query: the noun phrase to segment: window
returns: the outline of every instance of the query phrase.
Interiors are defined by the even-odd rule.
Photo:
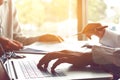
[[[103,25],[107,25],[109,26],[108,28],[114,31],[119,32],[120,32],[119,23],[120,25],[120,7],[119,5],[120,1],[118,0],[108,1],[110,0],[14,0],[18,13],[18,18],[22,28],[23,32],[26,36],[33,36],[40,35],[46,33],[50,33],[57,34],[66,39],[68,38],[73,39],[77,39],[77,36],[72,36],[75,34],[76,34],[81,31],[84,26],[88,23],[95,22],[99,22],[103,24]],[[84,36],[82,35],[77,35],[79,36],[78,39],[80,40],[84,39]]]
[[[120,0],[110,0],[112,1],[108,0],[78,0],[78,16],[79,14],[78,19],[78,32],[80,32],[84,26],[88,23],[97,22],[95,23],[100,23],[104,25],[108,25],[108,29],[110,29],[118,33],[120,33],[120,4],[119,6]],[[85,40],[86,38],[81,35],[83,34],[79,35],[78,39],[81,40]],[[94,36],[93,38],[95,39],[93,40],[98,42],[98,38]]]
[[[48,33],[57,34],[66,39],[67,38],[72,38],[77,39],[76,36],[72,36],[77,33],[77,10],[77,0],[14,0],[16,8],[17,8],[18,13],[18,19],[21,25],[23,32],[26,36],[34,36],[43,34]]]
[[[88,11],[87,18],[88,18],[87,21],[88,23],[93,22],[99,22],[103,24],[104,25],[108,25],[109,27],[108,28],[112,30],[120,33],[120,3],[119,5],[120,1],[120,0],[110,0],[112,1],[108,0],[87,0],[87,5],[88,3],[87,8],[87,13]]]

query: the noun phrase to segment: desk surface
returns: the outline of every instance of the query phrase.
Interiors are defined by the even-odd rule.
[[[66,49],[67,50],[80,51],[86,51],[86,48],[81,48],[83,45],[88,44],[95,45],[91,43],[86,41],[74,41],[76,42],[72,41],[74,42],[69,41],[69,42],[55,43],[43,43],[37,42],[31,45],[27,46],[24,47],[31,48],[39,50],[42,50],[50,52],[52,51],[56,51],[65,50]],[[87,48],[87,50],[88,50],[88,49]]]
[[[27,46],[24,47],[29,48],[30,48],[38,50],[42,50],[50,52],[53,51],[57,51],[67,49],[67,50],[80,51],[89,51],[89,49],[83,48],[80,47],[83,46],[85,44],[89,44],[88,42],[84,41],[78,41],[76,42],[71,42],[55,43],[35,43],[31,45]],[[75,79],[84,80],[111,80],[111,79],[113,76],[109,73],[107,73],[98,69],[93,69],[95,70],[91,69],[90,69],[86,68],[88,69],[84,69],[77,71],[80,72],[78,76],[76,78],[76,74],[70,74],[70,75],[69,79],[73,79],[75,76]],[[23,60],[36,60],[37,62],[45,55],[35,54],[18,54],[20,55],[24,55],[27,57]],[[67,66],[68,64],[66,66],[66,63],[64,63],[60,65],[55,69],[57,69],[61,68],[59,69],[64,70],[64,68],[69,68],[66,70],[74,69]],[[54,63],[54,62],[55,61],[51,62]]]
[[[60,69],[61,70],[67,74],[69,74],[69,78],[70,80],[74,78],[74,79],[85,80],[111,80],[111,79],[113,76],[109,73],[107,73],[101,70],[97,69],[91,69],[87,68],[78,70],[79,69],[75,70],[76,68],[71,67],[71,64],[64,63],[60,65],[55,69]],[[34,60],[38,62],[39,62],[39,60],[45,55],[33,54],[17,54],[20,55],[24,55],[27,57],[25,58],[23,59],[25,60]],[[63,70],[65,69],[66,70],[71,70],[71,72],[67,72]],[[53,61],[50,63],[50,65],[55,62]],[[76,70],[78,74],[76,77]],[[73,72],[72,73],[72,74],[69,73]],[[50,69],[50,66],[49,67]]]

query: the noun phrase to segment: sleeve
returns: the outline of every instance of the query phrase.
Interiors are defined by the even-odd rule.
[[[112,48],[104,46],[93,46],[92,50],[93,60],[95,63],[100,64],[115,64],[116,66],[120,66],[120,48]]]
[[[103,37],[103,38],[100,39],[100,43],[105,46],[112,47],[112,48],[116,48],[120,47],[120,44],[118,44],[120,40],[120,34],[118,34],[110,30],[106,29],[105,33]]]
[[[17,13],[16,15],[17,12],[15,7],[14,6],[13,4],[12,9],[12,15],[13,13],[12,17],[13,31],[13,39],[18,41],[22,43],[24,44],[22,45],[28,45],[37,41],[38,41],[38,37],[28,37],[30,38],[25,37],[22,33],[22,31],[17,19]]]

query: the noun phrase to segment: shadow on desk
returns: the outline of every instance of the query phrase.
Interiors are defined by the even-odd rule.
[[[105,72],[100,68],[98,67],[92,67],[86,66],[88,67],[81,67],[83,68],[79,67],[72,66],[68,69],[71,71],[78,71],[83,72],[81,71],[85,72],[89,72],[88,73],[91,72],[92,72],[92,73],[94,76],[92,79],[88,78],[88,79],[87,78],[83,79],[73,79],[71,80],[112,80],[114,78],[110,77],[105,76],[100,78],[101,77],[95,77],[95,75],[94,74],[100,73],[98,74],[102,73],[101,74]],[[84,77],[86,77],[87,73],[85,76],[84,74]],[[80,76],[80,75],[79,74],[79,76]]]

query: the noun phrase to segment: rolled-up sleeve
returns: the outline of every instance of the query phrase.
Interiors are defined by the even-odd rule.
[[[93,46],[92,50],[93,58],[94,62],[100,64],[111,64],[110,60],[112,60],[112,54],[114,51],[114,49],[109,48],[101,46]]]
[[[115,64],[116,66],[120,66],[120,48],[112,48],[104,46],[93,46],[92,50],[93,60],[96,64]]]

